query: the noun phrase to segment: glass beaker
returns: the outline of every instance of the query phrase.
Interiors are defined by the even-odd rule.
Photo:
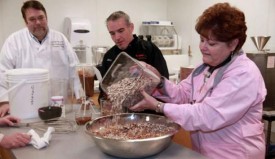
[[[78,109],[75,113],[75,120],[78,125],[83,125],[89,121],[90,121],[95,118],[100,117],[100,112],[96,110],[94,102],[90,99],[86,100],[84,101],[86,102],[82,102],[82,103]]]
[[[92,61],[94,65],[98,65],[101,64],[101,63],[106,52],[108,51],[109,47],[107,46],[93,46],[92,49]]]
[[[79,109],[79,110],[75,112],[75,120],[78,126],[79,125],[83,125],[92,120],[92,113],[90,109]]]
[[[79,41],[78,45],[74,46],[73,48],[78,58],[80,63],[85,63],[87,62],[86,58],[87,50],[88,46],[85,45],[83,41],[84,40],[79,40]]]
[[[94,78],[95,74],[94,73],[93,66],[88,64],[79,64],[78,66],[77,64],[77,69],[79,78],[86,96],[88,97],[92,97],[94,93]]]

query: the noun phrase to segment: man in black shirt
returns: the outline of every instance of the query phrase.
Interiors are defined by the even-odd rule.
[[[133,34],[134,24],[130,21],[130,17],[122,11],[116,11],[109,16],[106,21],[107,28],[111,36],[111,37],[115,44],[110,50],[108,50],[103,59],[101,66],[98,67],[103,77],[107,71],[118,55],[122,52],[126,52],[132,57],[140,61],[146,62],[157,69],[162,76],[169,78],[169,74],[166,62],[161,52],[157,46],[150,41],[146,41],[138,38],[137,36]],[[99,98],[103,98],[103,93],[101,89]]]

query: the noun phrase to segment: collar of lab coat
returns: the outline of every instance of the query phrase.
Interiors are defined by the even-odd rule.
[[[43,42],[48,38],[49,30],[49,28],[46,35],[44,38],[41,42],[28,30],[29,34],[33,40],[34,39],[37,43],[42,44],[43,44]]]

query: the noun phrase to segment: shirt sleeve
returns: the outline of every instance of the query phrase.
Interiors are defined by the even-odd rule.
[[[5,71],[11,69],[15,68],[14,67],[13,60],[14,62],[13,54],[17,52],[16,48],[12,42],[12,37],[9,37],[5,42],[1,50],[0,55],[0,95],[4,94],[8,89],[8,87],[6,81]],[[0,102],[7,101],[8,101],[8,94],[3,95],[5,96],[0,97]]]

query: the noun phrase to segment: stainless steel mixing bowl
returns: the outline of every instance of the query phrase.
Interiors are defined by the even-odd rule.
[[[86,133],[90,135],[96,144],[100,149],[103,152],[110,155],[122,158],[139,158],[146,157],[157,154],[162,151],[169,146],[173,135],[179,130],[180,126],[177,124],[169,120],[163,116],[150,114],[134,113],[122,113],[124,114],[119,114],[101,117],[87,123],[86,122],[85,129]],[[133,122],[138,121],[156,123],[167,125],[169,127],[173,128],[173,131],[169,133],[159,137],[155,137],[143,139],[122,140],[103,138],[93,133],[93,132],[103,130],[106,124],[105,123],[113,119],[115,116],[119,116],[119,123],[121,124],[129,122]]]

